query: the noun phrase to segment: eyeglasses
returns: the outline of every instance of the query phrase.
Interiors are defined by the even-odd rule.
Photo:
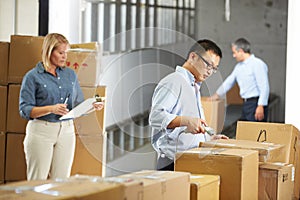
[[[200,54],[196,53],[206,65],[206,66],[208,70],[212,70],[214,74],[215,73],[216,73],[218,69],[218,65],[217,67],[212,66],[214,65],[210,63],[201,56]]]

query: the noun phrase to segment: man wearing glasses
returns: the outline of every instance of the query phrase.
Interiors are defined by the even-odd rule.
[[[230,75],[226,79],[216,92],[211,98],[214,100],[218,99],[226,94],[234,85],[237,81],[240,89],[240,95],[244,100],[241,119],[239,120],[248,121],[267,121],[268,110],[267,106],[268,104],[269,92],[268,69],[267,64],[260,59],[251,54],[250,44],[245,38],[241,38],[232,43],[232,50],[233,56],[236,60],[238,62]]]
[[[223,138],[228,140],[228,137],[223,135],[208,135],[204,129],[207,125],[201,103],[200,88],[202,82],[217,71],[222,54],[220,48],[213,42],[209,40],[199,40],[189,50],[186,60],[182,66],[177,66],[175,72],[168,75],[159,82],[153,94],[151,110],[149,116],[149,123],[152,128],[152,145],[158,154],[157,167],[158,170],[174,170],[174,159],[176,152],[187,150],[198,146],[200,141]]]

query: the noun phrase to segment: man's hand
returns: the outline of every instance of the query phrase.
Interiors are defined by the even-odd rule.
[[[219,95],[216,93],[214,94],[208,98],[210,99],[208,100],[214,101],[220,99]]]
[[[256,109],[255,115],[255,119],[258,121],[260,121],[264,119],[264,109],[262,105],[258,105]]]
[[[187,131],[193,134],[204,133],[205,133],[205,130],[203,126],[207,126],[207,124],[205,120],[198,118],[196,118],[188,117],[186,125],[187,125]]]
[[[224,139],[228,139],[230,138],[225,135],[220,134],[218,135],[213,135],[211,139],[212,140]]]

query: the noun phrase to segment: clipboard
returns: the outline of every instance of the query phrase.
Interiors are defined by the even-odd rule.
[[[77,118],[89,113],[90,112],[94,110],[93,103],[97,101],[95,97],[91,98],[89,98],[84,101],[80,104],[78,105],[65,115],[62,116],[58,119],[62,120],[67,119],[72,119]]]

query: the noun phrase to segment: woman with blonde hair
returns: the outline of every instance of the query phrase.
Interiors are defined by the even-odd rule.
[[[22,83],[20,92],[19,107],[20,115],[29,121],[26,127],[26,135],[24,141],[24,146],[27,168],[27,180],[44,180],[48,178],[65,178],[70,175],[75,149],[75,132],[73,123],[73,119],[59,120],[61,116],[66,114],[73,108],[84,100],[84,98],[78,82],[77,76],[72,69],[65,67],[67,56],[67,52],[70,46],[68,41],[63,35],[56,33],[50,33],[44,39],[42,54],[42,62],[40,62],[24,76]]]

